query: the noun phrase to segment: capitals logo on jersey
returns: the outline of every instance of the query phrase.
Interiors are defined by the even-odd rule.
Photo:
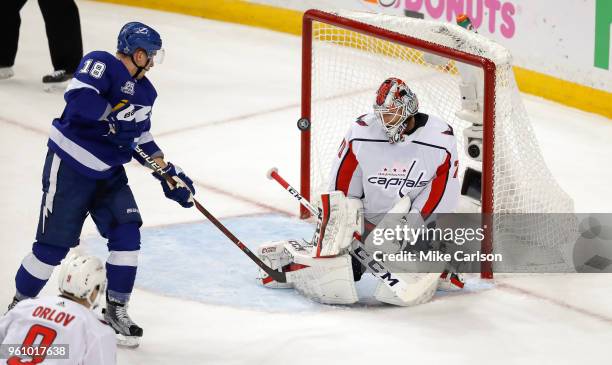
[[[368,176],[367,179],[368,183],[378,186],[386,190],[389,189],[397,188],[400,197],[403,197],[410,189],[415,188],[424,187],[429,183],[430,179],[423,179],[427,174],[425,170],[415,171],[414,167],[418,164],[418,159],[414,158],[408,166],[403,166],[385,167],[374,175]]]

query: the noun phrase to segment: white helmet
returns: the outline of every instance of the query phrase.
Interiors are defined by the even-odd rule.
[[[381,85],[377,91],[374,106],[373,106],[375,113],[377,113],[389,139],[389,143],[394,143],[399,142],[404,131],[407,125],[407,119],[418,112],[418,101],[417,97],[403,81],[397,78],[387,78]],[[384,116],[389,114],[392,118],[386,122]]]
[[[106,289],[106,276],[105,269],[100,259],[96,257],[73,254],[65,259],[61,267],[58,280],[60,292],[73,297],[81,299],[86,299],[92,308],[97,307],[99,301]],[[94,301],[90,299],[91,294],[96,288],[100,291]]]

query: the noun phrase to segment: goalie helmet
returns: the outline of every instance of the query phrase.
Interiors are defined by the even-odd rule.
[[[401,141],[401,137],[407,126],[408,118],[414,115],[418,112],[418,101],[417,97],[408,87],[403,81],[397,78],[387,78],[381,85],[377,91],[374,106],[374,111],[378,116],[391,144]]]
[[[66,258],[62,264],[58,280],[60,293],[79,299],[85,299],[90,304],[91,308],[96,308],[106,288],[106,276],[105,269],[100,259],[92,256],[84,256],[73,254]],[[97,288],[99,292],[95,300],[91,301],[91,293]]]

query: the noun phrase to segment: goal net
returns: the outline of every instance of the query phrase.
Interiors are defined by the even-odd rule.
[[[554,271],[556,264],[570,266],[571,253],[565,250],[566,243],[576,237],[577,225],[570,215],[518,215],[514,213],[573,213],[573,201],[559,186],[546,166],[518,91],[513,72],[510,53],[502,46],[480,35],[455,25],[404,17],[367,13],[349,12],[327,13],[311,9],[305,13],[303,39],[302,117],[310,121],[310,129],[302,131],[302,191],[307,199],[328,190],[330,171],[334,156],[350,124],[359,116],[371,112],[375,92],[382,81],[389,77],[399,77],[418,95],[421,112],[438,116],[449,123],[456,133],[462,174],[468,165],[482,172],[481,207],[482,213],[493,213],[493,227],[483,245],[485,251],[491,252],[491,244],[498,251],[516,244],[526,244],[544,251],[539,254],[551,256],[551,265],[541,269],[528,268],[524,270]],[[481,76],[484,111],[483,116],[484,137],[482,163],[466,156],[462,132],[473,124],[455,116],[461,108],[460,75],[468,67]],[[490,266],[482,269],[490,273]]]

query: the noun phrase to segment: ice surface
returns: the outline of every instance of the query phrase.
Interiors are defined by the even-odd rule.
[[[264,288],[256,283],[257,266],[237,247],[208,221],[198,223],[180,224],[164,227],[144,229],[142,233],[143,244],[139,261],[137,286],[141,288],[156,292],[207,303],[271,311],[296,311],[311,310],[321,306],[306,299],[290,290]],[[226,227],[254,251],[259,244],[264,242],[292,238],[298,239],[312,236],[313,229],[311,225],[297,219],[271,215],[231,218],[223,221]],[[84,240],[87,249],[103,257],[107,253],[105,241],[95,236]]]
[[[179,224],[162,227],[145,228],[142,232],[142,242],[136,286],[145,290],[206,303],[273,312],[292,312],[330,310],[338,307],[322,305],[306,299],[292,290],[264,288],[256,283],[257,266],[207,220],[200,223]],[[286,239],[311,239],[313,231],[313,226],[296,218],[289,218],[277,215],[259,215],[224,219],[223,224],[254,251],[260,243]],[[373,298],[376,281],[371,275],[366,274],[358,284],[360,302],[352,307],[382,305]],[[106,241],[95,234],[84,239],[82,244],[86,250],[101,257],[106,255]],[[465,288],[466,293],[492,288],[494,284],[471,277]],[[441,296],[457,294],[438,292]]]

